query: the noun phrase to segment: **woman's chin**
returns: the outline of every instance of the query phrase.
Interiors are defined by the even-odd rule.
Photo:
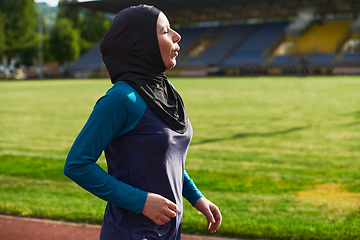
[[[171,61],[166,65],[168,66],[164,66],[168,69],[170,69],[175,67],[177,62],[176,61],[175,59]]]

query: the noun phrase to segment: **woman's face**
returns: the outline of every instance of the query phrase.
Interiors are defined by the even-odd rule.
[[[166,16],[161,12],[158,17],[157,24],[157,34],[158,42],[162,58],[163,61],[166,68],[169,69],[175,66],[176,64],[176,57],[178,56],[178,52],[180,48],[178,44],[177,44],[180,40],[181,38],[179,34],[175,31],[170,28],[170,25],[168,20]]]

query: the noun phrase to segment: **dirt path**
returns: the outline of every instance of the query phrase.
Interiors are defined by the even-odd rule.
[[[100,226],[96,225],[88,225],[60,222],[51,220],[47,220],[28,218],[22,218],[4,215],[0,215],[0,239],[3,240],[99,240]],[[234,239],[211,237],[187,235],[182,235],[182,240],[236,240]]]

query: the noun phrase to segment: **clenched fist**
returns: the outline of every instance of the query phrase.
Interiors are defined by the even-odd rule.
[[[178,209],[176,204],[160,195],[153,193],[148,193],[148,194],[144,207],[142,211],[142,214],[146,216],[157,224],[162,226],[165,222],[169,222],[170,220],[176,216],[176,212]]]

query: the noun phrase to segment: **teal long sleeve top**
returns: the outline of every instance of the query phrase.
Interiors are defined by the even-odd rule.
[[[125,82],[117,82],[104,96],[99,99],[95,105],[93,110],[86,123],[74,142],[68,154],[64,168],[64,174],[70,178],[80,186],[102,199],[114,205],[137,214],[141,213],[147,197],[148,192],[117,179],[104,170],[96,163],[103,151],[109,144],[113,140],[130,132],[135,128],[143,117],[147,108],[147,104],[135,90]],[[183,184],[182,195],[186,199],[193,205],[197,200],[203,196],[184,169],[183,174]]]

